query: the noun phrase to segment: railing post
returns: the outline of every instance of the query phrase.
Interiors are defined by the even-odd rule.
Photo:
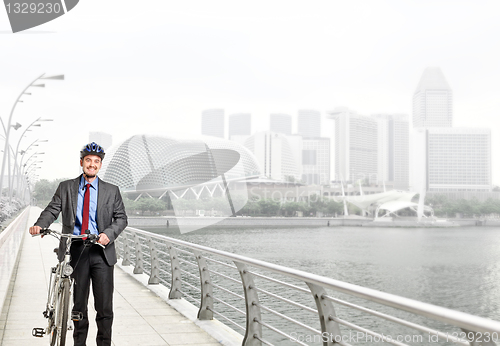
[[[235,264],[240,274],[242,280],[245,297],[246,311],[246,330],[242,346],[261,346],[262,342],[257,338],[262,338],[262,325],[257,321],[261,321],[261,310],[257,305],[259,301],[253,277],[248,271],[246,265],[242,263],[234,261]]]
[[[123,256],[122,265],[124,266],[128,266],[131,264],[131,260],[130,258],[131,254],[131,250],[129,244],[128,239],[125,239],[123,241],[123,252],[124,252]],[[124,237],[126,238],[126,236],[124,233],[122,237]]]
[[[159,259],[157,251],[153,240],[151,237],[147,237],[147,241],[150,249],[151,273],[150,277],[148,281],[148,284],[159,284],[160,280],[159,275]]]
[[[166,243],[167,247],[169,251],[171,268],[171,274],[172,278],[171,285],[171,289],[169,293],[169,299],[179,299],[182,297],[181,293],[182,283],[180,267],[180,263],[178,259],[178,254],[176,250],[171,243]]]
[[[200,278],[201,296],[200,308],[198,312],[198,319],[203,320],[213,320],[213,289],[207,263],[205,259],[202,255],[200,251],[193,250],[193,254],[195,255],[198,265]]]
[[[115,240],[115,249],[117,260],[121,258],[120,252],[121,254],[120,246],[121,242],[121,238],[117,238],[119,239]]]
[[[471,346],[496,346],[496,343],[493,341],[490,334],[487,341],[483,341],[486,337],[485,333],[478,332],[474,332],[463,328],[460,329],[466,334],[466,337],[469,342]]]
[[[136,274],[142,274],[144,271],[142,248],[138,234],[134,234],[134,241],[136,253],[136,261],[133,273]]]
[[[336,344],[335,340],[341,340],[341,331],[338,323],[332,320],[336,315],[332,302],[322,297],[326,295],[326,292],[323,287],[313,284],[307,283],[316,303],[317,308],[321,326],[322,335],[327,335],[329,336],[325,342],[324,338],[323,345],[326,346],[331,346]]]

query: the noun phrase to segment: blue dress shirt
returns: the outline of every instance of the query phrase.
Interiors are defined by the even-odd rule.
[[[97,210],[98,188],[98,182],[99,178],[97,176],[89,188],[90,193],[89,214],[89,221],[88,228],[91,234],[98,234],[97,223]],[[81,230],[83,211],[84,198],[86,181],[82,175],[79,186],[77,206],[75,226],[73,232],[74,235],[81,235]]]

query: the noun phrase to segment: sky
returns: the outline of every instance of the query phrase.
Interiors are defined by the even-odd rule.
[[[429,66],[440,66],[453,91],[454,126],[492,128],[493,183],[500,184],[500,97],[500,44],[498,38],[500,1],[427,0],[413,1],[238,1],[105,0],[81,0],[73,10],[52,21],[26,31],[12,34],[5,9],[0,9],[0,117],[6,122],[19,93],[41,74],[65,74],[65,81],[46,81],[46,88],[30,88],[32,95],[25,95],[15,109],[12,120],[25,126],[13,132],[12,144],[22,149],[37,139],[48,139],[36,148],[41,161],[38,175],[42,179],[71,178],[80,173],[78,152],[88,141],[89,132],[96,131],[112,134],[115,145],[136,134],[201,134],[201,111],[211,108],[224,108],[226,116],[242,111],[252,113],[252,132],[269,129],[269,113],[287,113],[293,116],[294,130],[298,108],[316,109],[324,115],[340,105],[366,115],[377,113],[406,113],[411,117],[412,97],[424,69]],[[33,129],[19,142],[21,131],[39,117],[53,120]],[[322,118],[323,135],[332,134],[333,121]]]

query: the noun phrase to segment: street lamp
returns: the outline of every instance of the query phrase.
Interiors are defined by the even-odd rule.
[[[10,169],[10,156],[8,152],[9,140],[10,132],[12,125],[12,117],[17,104],[23,102],[20,98],[24,95],[32,95],[26,92],[30,87],[45,87],[45,84],[34,84],[41,80],[64,80],[64,75],[45,76],[45,73],[35,79],[27,86],[23,90],[19,95],[16,100],[11,110],[9,118],[6,126],[0,118],[4,131],[5,135],[5,143],[1,169],[0,176],[0,196],[2,195],[3,187],[3,178],[5,170],[6,159],[6,155],[9,156],[9,171]],[[16,123],[15,127],[16,131],[20,126],[20,124]]]
[[[28,164],[29,161],[33,158],[38,158],[38,155],[42,155],[46,153],[42,152],[36,152],[31,155],[26,161],[23,165],[24,156],[25,156],[27,152],[25,151],[21,151],[21,158],[18,169],[17,180],[17,186],[16,191],[18,191],[21,195],[24,190],[25,180],[28,176],[25,177],[26,172],[26,168]]]
[[[34,165],[29,168],[24,174],[25,174],[25,179],[23,179],[23,184],[25,184],[20,191],[22,191],[19,196],[23,198],[27,197],[26,196],[25,191],[27,188],[28,198],[31,204],[32,200],[32,186],[34,186],[36,181],[37,181],[39,176],[35,171],[41,166]]]
[[[9,200],[13,199],[12,198],[13,192],[14,179],[15,175],[15,171],[17,168],[17,159],[19,151],[19,146],[26,132],[29,131],[31,127],[39,127],[42,125],[38,122],[45,121],[54,121],[51,119],[43,119],[39,117],[39,118],[34,121],[24,130],[19,139],[14,154],[14,165],[12,174],[11,176],[10,161],[10,155],[9,158],[8,167],[9,189]],[[38,141],[38,140],[34,142],[34,143]],[[27,148],[25,152],[28,150]]]

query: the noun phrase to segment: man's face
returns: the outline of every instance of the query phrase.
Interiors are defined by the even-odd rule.
[[[95,155],[88,155],[84,157],[84,158],[80,160],[80,164],[83,169],[84,175],[88,178],[94,178],[97,174],[101,167],[102,163],[101,159],[99,156]]]

